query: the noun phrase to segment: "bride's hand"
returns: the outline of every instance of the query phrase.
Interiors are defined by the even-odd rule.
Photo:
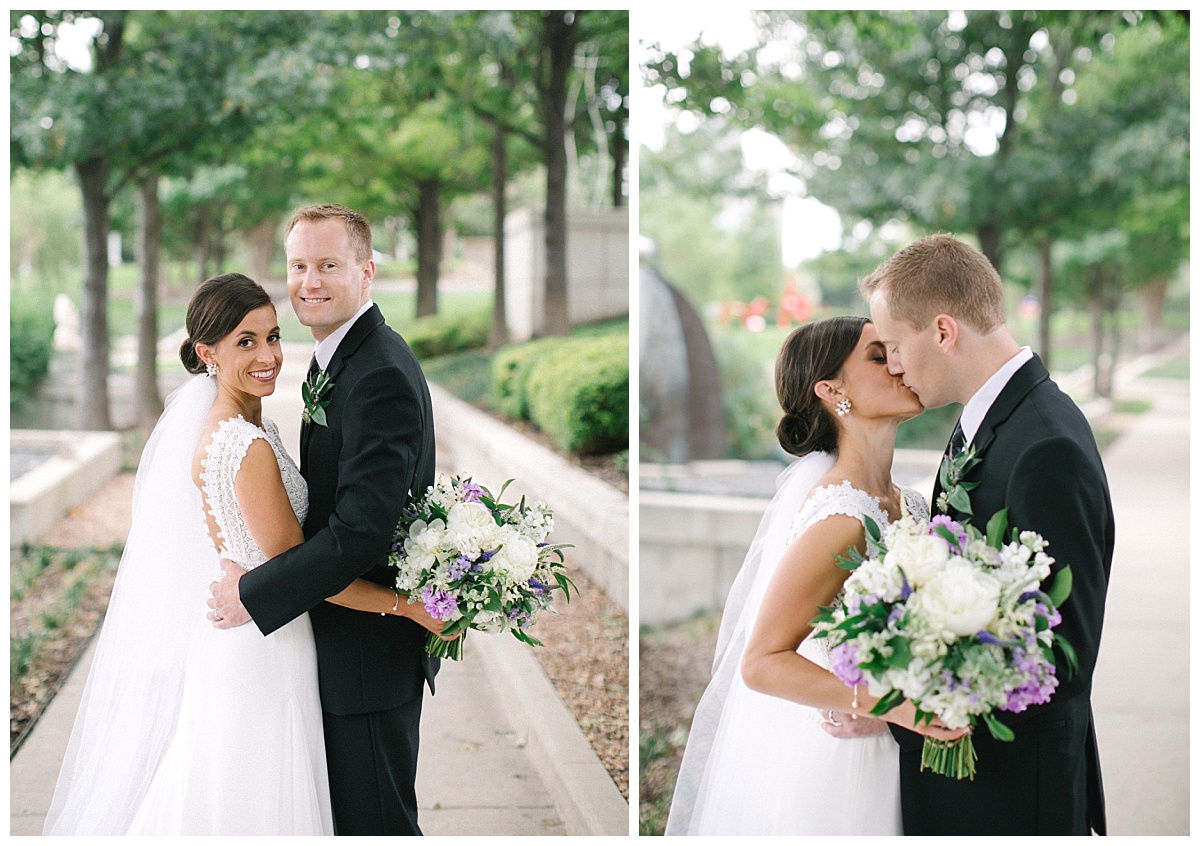
[[[846,739],[864,737],[887,733],[889,730],[884,720],[868,717],[862,717],[851,713],[832,710],[820,710],[823,720],[821,727],[827,734],[840,739]]]
[[[954,729],[946,728],[936,716],[931,723],[922,722],[918,723],[916,719],[916,708],[910,701],[906,701],[888,711],[882,719],[919,734],[941,740],[956,740],[971,732],[969,727]]]

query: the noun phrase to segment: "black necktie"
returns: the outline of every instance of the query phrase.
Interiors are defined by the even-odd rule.
[[[307,372],[306,381],[312,383],[320,369],[314,354],[310,362],[310,365]]]
[[[949,454],[954,455],[961,451],[965,444],[965,435],[961,426],[961,419],[956,424],[950,439],[949,446]]]

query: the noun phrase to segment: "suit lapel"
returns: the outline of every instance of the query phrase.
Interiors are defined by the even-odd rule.
[[[981,457],[996,436],[996,431],[1011,415],[1025,397],[1038,385],[1049,379],[1049,374],[1039,357],[1035,356],[1019,368],[1002,390],[986,414],[972,442],[977,457]]]
[[[337,380],[338,376],[344,368],[347,360],[355,353],[370,334],[380,325],[385,322],[377,304],[373,306],[357,320],[339,344],[329,364],[327,372],[333,385],[328,395],[336,404]],[[316,425],[309,423],[302,423],[301,436],[301,459],[302,467],[307,466],[307,457],[310,440]]]

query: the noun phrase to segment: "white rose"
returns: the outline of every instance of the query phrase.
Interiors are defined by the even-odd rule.
[[[486,545],[486,541],[494,532],[497,527],[489,509],[480,503],[472,502],[460,502],[453,505],[448,512],[447,521],[447,530],[460,537],[476,539],[482,547]]]
[[[939,577],[923,587],[919,593],[921,610],[936,626],[957,636],[967,636],[986,629],[996,617],[1000,596],[1000,584],[997,579],[983,572],[960,558],[950,560]]]
[[[898,534],[893,540],[886,559],[890,563],[897,564],[903,571],[910,586],[916,588],[928,583],[944,568],[950,556],[948,543],[941,537],[924,534],[916,535]]]
[[[410,535],[405,545],[406,551],[411,552],[413,548],[428,553],[434,553],[440,546],[446,527],[443,521],[438,518],[429,523],[418,520],[410,526]]]
[[[477,613],[472,622],[472,627],[480,631],[491,634],[495,634],[502,633],[507,627],[507,618],[502,614],[498,612],[484,610]]]

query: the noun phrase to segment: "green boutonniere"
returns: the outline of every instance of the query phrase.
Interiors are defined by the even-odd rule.
[[[325,409],[331,400],[321,401],[321,397],[334,386],[327,372],[321,370],[304,381],[302,388],[304,407],[302,418],[305,423],[314,423],[321,426],[327,426],[326,414]]]
[[[939,481],[943,490],[939,496],[936,505],[941,513],[948,513],[950,506],[965,515],[973,516],[968,492],[978,486],[979,482],[966,482],[962,480],[968,472],[982,460],[975,457],[975,447],[972,445],[943,459],[939,469]]]

